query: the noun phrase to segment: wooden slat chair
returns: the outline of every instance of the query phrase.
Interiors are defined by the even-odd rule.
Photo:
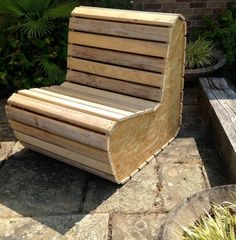
[[[68,64],[68,70],[66,80],[62,85],[24,90],[19,91],[8,99],[7,114],[15,135],[26,147],[70,164],[115,182],[124,183],[138,171],[176,136],[181,123],[183,88],[185,41],[186,27],[184,20],[180,15],[122,10],[115,10],[80,6],[73,10],[69,25]]]

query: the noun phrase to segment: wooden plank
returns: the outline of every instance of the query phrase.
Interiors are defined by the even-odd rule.
[[[48,91],[38,89],[38,90],[34,91],[30,90],[22,90],[18,91],[18,94],[36,99],[49,103],[56,104],[54,105],[65,107],[69,109],[76,110],[82,112],[89,113],[89,114],[113,120],[115,121],[132,115],[132,113],[124,115],[113,111],[109,111],[105,109],[99,108],[97,106],[87,105],[78,101],[74,101],[73,99],[67,99],[61,95],[53,93],[51,95],[49,91]]]
[[[71,83],[67,82],[64,82],[61,86],[71,89],[79,91],[81,93],[94,95],[97,97],[101,97],[109,99],[109,101],[112,101],[119,102],[124,105],[128,105],[136,107],[140,109],[149,109],[157,105],[157,103],[150,101],[142,99],[124,95],[120,94],[97,89],[89,87]]]
[[[81,6],[76,8],[72,11],[72,16],[79,17],[95,19],[102,19],[111,21],[128,22],[132,23],[145,24],[161,26],[172,26],[176,22],[180,15],[176,14],[161,13],[153,12],[136,11],[124,10],[113,9],[103,8],[98,8],[85,6]]]
[[[109,134],[110,131],[116,122],[102,118],[92,115],[62,107],[51,103],[46,103],[43,101],[17,94],[13,94],[8,100],[8,104],[14,106],[46,116],[50,118],[53,118],[63,122],[86,128],[91,130]]]
[[[142,70],[164,73],[165,67],[165,59],[154,57],[141,55],[130,53],[120,52],[111,50],[95,48],[94,47],[82,46],[70,44],[68,44],[68,55],[80,58],[87,60],[92,60],[100,62],[106,63],[133,68],[139,69]]]
[[[66,149],[83,155],[97,160],[108,164],[109,160],[107,152],[90,146],[79,143],[80,142],[73,141],[64,137],[42,130],[38,128],[32,127],[13,120],[9,120],[9,123],[12,129],[22,133],[27,133],[28,135],[53,144],[57,145]]]
[[[101,63],[86,60],[69,57],[68,56],[67,63],[67,67],[71,69],[76,70],[83,72],[95,74],[102,76],[114,78],[124,81],[127,81],[157,87],[162,87],[164,74],[163,76],[161,74],[144,71],[132,69]]]
[[[60,156],[56,154],[45,150],[27,143],[21,141],[22,144],[26,147],[34,151],[38,152],[42,154],[58,160],[66,163],[73,166],[86,171],[90,173],[94,174],[101,177],[113,182],[117,183],[121,183],[115,180],[114,176],[111,175],[94,169],[90,167],[87,167],[79,163],[67,158],[63,157]]]
[[[131,112],[135,113],[138,111],[140,111],[144,108],[140,106],[135,107],[135,106],[129,103],[127,103],[124,105],[123,106],[123,102],[112,101],[108,98],[100,96],[97,96],[93,94],[82,92],[70,88],[64,87],[61,85],[62,86],[57,86],[45,87],[41,88],[52,92],[53,92],[69,96],[90,102],[101,104],[105,106],[109,106],[115,108],[116,108],[119,110]]]
[[[15,136],[21,141],[22,141],[26,143],[40,148],[47,151],[55,153],[61,156],[72,160],[73,161],[88,167],[92,167],[94,169],[110,174],[112,174],[112,170],[110,166],[110,165],[100,162],[96,160],[80,154],[78,153],[73,152],[62,147],[46,142],[34,137],[21,133],[17,131],[14,131]]]
[[[143,40],[131,39],[110,36],[79,32],[73,32],[69,31],[68,41],[69,43],[100,48],[133,53],[151,56],[157,57],[161,57],[166,58],[167,54],[167,52],[168,44],[166,43],[155,42]]]
[[[69,27],[70,29],[78,31],[108,35],[116,36],[121,37],[140,39],[156,41],[169,42],[170,36],[171,28],[152,26],[145,25],[116,22],[92,19],[78,18],[74,17],[70,18]]]
[[[76,96],[78,97],[71,97],[71,96],[54,92],[50,89],[52,88],[50,86],[47,91],[46,88],[35,88],[29,89],[32,91],[42,93],[50,96],[54,96],[68,100],[81,104],[88,105],[86,106],[91,106],[94,108],[105,110],[115,113],[122,116],[129,116],[133,114],[133,112],[127,111],[120,109],[112,107],[89,101],[88,101],[78,98],[79,97],[78,93]],[[58,85],[57,87],[59,87]]]
[[[163,91],[159,88],[151,87],[146,85],[142,85],[128,82],[122,81],[116,79],[112,79],[95,75],[76,71],[68,70],[67,73],[67,81],[81,84],[97,88],[111,91],[137,97],[154,101],[160,101],[162,92]]]
[[[97,148],[102,150],[107,151],[108,146],[107,145],[107,136],[90,131],[58,121],[23,110],[9,106],[7,106],[6,109],[8,118],[33,127],[55,134],[59,136],[64,137],[89,146]]]
[[[228,172],[230,182],[235,183],[236,179],[236,99],[236,93],[231,90],[228,85],[225,79],[219,78],[200,78],[201,92],[201,102],[207,110],[207,116],[210,121],[208,124],[212,129],[214,134],[212,138],[217,146],[217,150],[220,156],[225,162]]]

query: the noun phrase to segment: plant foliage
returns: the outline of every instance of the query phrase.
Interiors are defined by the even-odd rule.
[[[183,240],[236,240],[236,204],[228,203],[224,203],[222,206],[217,204],[213,204],[210,212],[206,212],[206,214],[200,218],[200,220],[193,226],[189,228],[183,227],[184,233]]]
[[[57,0],[0,0],[0,83],[0,87],[7,92],[22,88],[29,88],[33,86],[40,86],[58,83],[62,81],[65,75],[67,38],[68,20],[71,10],[78,4],[74,1],[68,0],[67,1]],[[0,95],[4,93],[1,89]]]
[[[234,63],[235,65],[236,57],[236,1],[233,1],[226,10],[222,11],[220,15],[217,19],[207,18],[206,17],[207,26],[208,24],[207,29],[205,33],[204,34],[207,38],[212,40],[218,44],[219,49],[222,49],[227,58],[229,64],[233,65]]]
[[[213,42],[205,39],[206,38],[199,37],[196,41],[190,40],[189,41],[187,44],[186,53],[186,68],[189,69],[199,68],[208,66],[215,62],[215,53],[214,46]]]

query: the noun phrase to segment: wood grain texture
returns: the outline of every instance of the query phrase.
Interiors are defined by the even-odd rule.
[[[165,58],[167,55],[167,49],[168,45],[169,44],[156,42],[140,40],[132,39],[117,37],[88,33],[78,32],[71,32],[70,30],[68,38],[68,42],[74,44],[94,47],[107,49],[125,52],[127,52],[145,55],[157,57],[161,57]]]
[[[149,26],[145,25],[116,22],[106,21],[102,20],[88,19],[71,17],[69,24],[69,29],[73,30],[91,33],[95,33],[114,36],[130,38],[148,40],[166,42],[170,41],[170,36],[171,28],[153,26]]]
[[[91,167],[95,169],[105,173],[111,174],[113,173],[111,167],[111,165],[107,164],[104,163],[88,157],[71,151],[64,148],[50,143],[46,141],[43,141],[37,138],[29,136],[29,135],[21,133],[17,131],[14,131],[15,136],[21,141],[30,145],[38,147],[46,151],[54,153],[68,159],[72,160],[72,161],[85,166],[87,167]]]
[[[109,140],[109,153],[113,163],[115,173],[118,180],[121,181],[133,172],[160,149],[164,146],[166,146],[169,141],[175,137],[179,129],[179,121],[181,113],[181,102],[180,102],[183,83],[182,72],[184,60],[184,50],[185,46],[184,39],[184,25],[181,19],[176,24],[173,29],[170,45],[167,65],[166,68],[166,76],[164,81],[163,98],[160,105],[157,107],[155,112],[146,114],[138,117],[121,122],[114,128]]]
[[[201,103],[204,104],[204,109],[207,105],[207,115],[210,120],[209,125],[213,131],[214,135],[213,141],[217,144],[217,150],[225,164],[229,173],[230,182],[235,183],[236,181],[236,94],[228,85],[225,79],[219,78],[204,78],[200,79],[201,89]]]
[[[134,11],[113,9],[102,8],[98,8],[83,6],[81,6],[76,8],[72,11],[72,16],[79,17],[97,19],[102,19],[110,21],[128,22],[133,23],[144,24],[161,26],[165,26],[169,27],[173,25],[181,15],[177,14],[159,13],[154,12]]]
[[[26,124],[33,127],[41,129],[46,131],[81,143],[87,145],[100,149],[107,151],[108,148],[107,143],[107,136],[90,131],[79,127],[70,125],[63,122],[52,119],[50,117],[46,117],[20,109],[11,106],[7,106],[6,109],[7,115],[10,120],[14,120],[18,122]]]
[[[133,82],[156,87],[162,87],[163,77],[163,75],[156,73],[148,72],[126,68],[96,62],[80,59],[68,57],[67,62],[67,67],[70,69],[77,70],[83,72],[100,75],[101,76],[109,77],[114,78],[125,81]]]
[[[45,102],[34,98],[28,97],[18,94],[13,94],[8,100],[9,105],[24,109],[32,112],[40,114],[44,116],[50,117],[66,123],[72,124],[103,133],[109,133],[115,123],[114,121],[106,119],[85,113],[59,106],[55,104],[49,103],[45,104]]]
[[[78,91],[80,94],[84,93],[84,95],[88,95],[89,94],[93,95],[97,98],[101,97],[102,98],[107,99],[111,102],[114,102],[119,103],[122,105],[126,105],[132,107],[137,110],[146,110],[154,108],[157,104],[156,102],[151,101],[137,98],[133,97],[106,91],[93,88],[85,86],[75,84],[67,82],[65,82],[60,86],[62,86],[69,89]],[[136,110],[135,113],[137,112]]]
[[[87,60],[91,60],[110,64],[121,66],[143,70],[155,72],[163,73],[165,69],[165,59],[161,58],[141,55],[136,54],[132,53],[122,52],[105,49],[101,49],[92,47],[69,44],[68,47],[68,55]]]
[[[66,98],[58,94],[52,93],[48,92],[50,91],[40,90],[39,89],[35,91],[29,90],[20,90],[18,93],[21,95],[29,97],[43,101],[46,103],[52,103],[59,106],[65,107],[69,109],[76,110],[80,112],[84,112],[92,115],[101,117],[106,119],[115,120],[113,121],[119,120],[128,116],[132,115],[131,111],[130,113],[123,114],[125,113],[120,113],[114,110],[113,112],[111,108],[108,110],[109,109],[100,108],[96,105],[90,104],[85,104],[80,101],[77,101],[71,98]]]
[[[109,160],[107,152],[96,148],[94,148],[89,145],[82,144],[76,141],[71,140],[67,138],[42,130],[38,128],[27,125],[13,120],[9,120],[9,123],[12,129],[17,131],[39,139],[59,146],[71,151],[76,152],[80,154],[97,160],[105,163],[109,163]]]
[[[139,84],[123,81],[121,81],[117,79],[112,79],[95,75],[76,71],[71,70],[67,70],[67,81],[74,83],[90,86],[95,88],[107,90],[113,92],[129,95],[137,98],[148,99],[146,100],[156,101],[160,102],[161,98],[162,91],[160,88],[148,86],[147,85]]]

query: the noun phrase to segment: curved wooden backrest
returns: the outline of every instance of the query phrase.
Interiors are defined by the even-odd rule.
[[[150,13],[134,11],[107,9],[88,7],[81,7],[73,9],[69,27],[68,63],[67,81],[96,88],[103,89],[154,101],[160,101],[162,91],[169,44],[172,28],[179,16],[175,14]]]

